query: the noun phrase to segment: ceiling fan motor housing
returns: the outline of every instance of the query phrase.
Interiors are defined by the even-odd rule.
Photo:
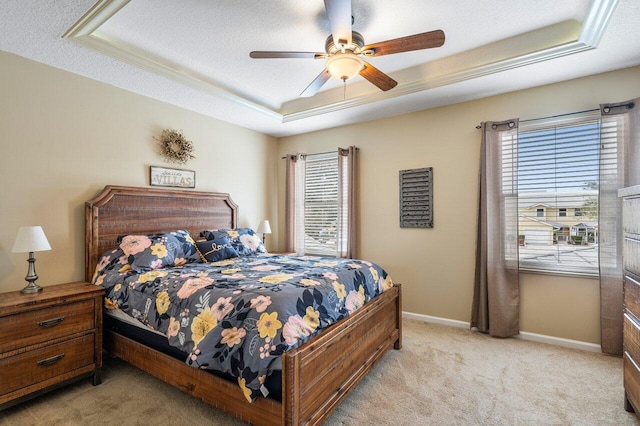
[[[342,47],[346,51],[350,51],[358,55],[364,45],[364,39],[362,35],[356,31],[352,31],[352,43],[347,46],[336,46],[332,35],[329,35],[325,43],[325,50],[330,56],[338,52],[342,52]]]

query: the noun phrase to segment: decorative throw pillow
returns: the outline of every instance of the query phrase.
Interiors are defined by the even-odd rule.
[[[127,257],[132,269],[138,272],[142,272],[155,269],[161,268],[165,266],[177,266],[200,261],[200,257],[194,241],[186,230],[180,230],[164,234],[142,235],[129,235],[118,237],[119,246]]]
[[[96,269],[97,272],[106,271],[113,269],[115,265],[118,265],[118,268],[127,263],[126,256],[121,248],[116,248],[108,250],[99,257],[98,262]]]
[[[212,262],[238,257],[237,251],[233,248],[228,239],[223,237],[223,238],[216,239],[196,242],[196,244],[203,261]]]
[[[267,253],[266,249],[260,237],[256,234],[254,230],[249,228],[238,228],[236,229],[222,229],[205,231],[201,232],[201,236],[205,237],[207,240],[211,240],[221,238],[227,238],[235,250],[237,251],[238,255],[243,256],[259,253]]]
[[[92,283],[96,284],[99,276],[105,274],[109,271],[113,269],[119,269],[128,264],[127,258],[121,248],[114,248],[116,249],[111,249],[103,253],[98,259],[98,263],[96,266],[92,280]]]

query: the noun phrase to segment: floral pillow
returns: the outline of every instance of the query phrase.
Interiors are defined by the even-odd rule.
[[[165,266],[178,266],[194,262],[200,262],[200,257],[194,241],[186,230],[180,230],[169,233],[148,235],[130,235],[122,236],[118,238],[119,247],[128,258],[128,262],[133,270],[140,272],[161,268]]]
[[[224,229],[204,231],[200,235],[208,240],[213,240],[221,238],[227,238],[231,244],[232,247],[237,251],[238,255],[243,256],[259,253],[266,253],[267,251],[260,237],[256,234],[254,230],[249,228],[239,228],[235,229]]]
[[[95,284],[99,276],[105,273],[110,270],[115,269],[120,269],[124,266],[129,267],[127,258],[124,254],[123,250],[119,248],[115,248],[107,251],[100,256],[96,268],[92,281]]]
[[[202,241],[198,241],[196,244],[203,261],[212,262],[238,257],[238,253],[232,246],[228,239],[223,237],[218,239]]]

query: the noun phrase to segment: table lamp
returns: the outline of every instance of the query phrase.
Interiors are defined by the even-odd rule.
[[[270,234],[272,233],[269,222],[268,220],[263,220],[260,224],[257,231],[258,233],[262,233],[262,237],[263,245],[265,242],[265,234]]]
[[[20,228],[12,249],[12,253],[29,253],[28,263],[29,262],[27,277],[26,275],[25,279],[29,284],[21,290],[21,293],[26,294],[34,293],[42,291],[42,287],[38,286],[35,282],[38,278],[35,268],[35,261],[34,252],[51,250],[51,247],[45,235],[41,226],[27,226]]]

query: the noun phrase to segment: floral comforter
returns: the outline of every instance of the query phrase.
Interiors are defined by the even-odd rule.
[[[189,354],[186,361],[190,366],[221,371],[236,377],[245,397],[250,401],[261,395],[267,396],[268,392],[263,383],[272,370],[281,369],[280,355],[310,339],[313,335],[348,315],[379,294],[393,286],[390,276],[377,265],[361,260],[259,254],[252,256],[244,256],[212,263],[192,263],[177,267],[163,268],[137,274],[129,268],[126,259],[109,259],[107,255],[102,259],[95,276],[95,283],[106,288],[105,309],[119,309],[150,327],[166,335],[170,344]]]

